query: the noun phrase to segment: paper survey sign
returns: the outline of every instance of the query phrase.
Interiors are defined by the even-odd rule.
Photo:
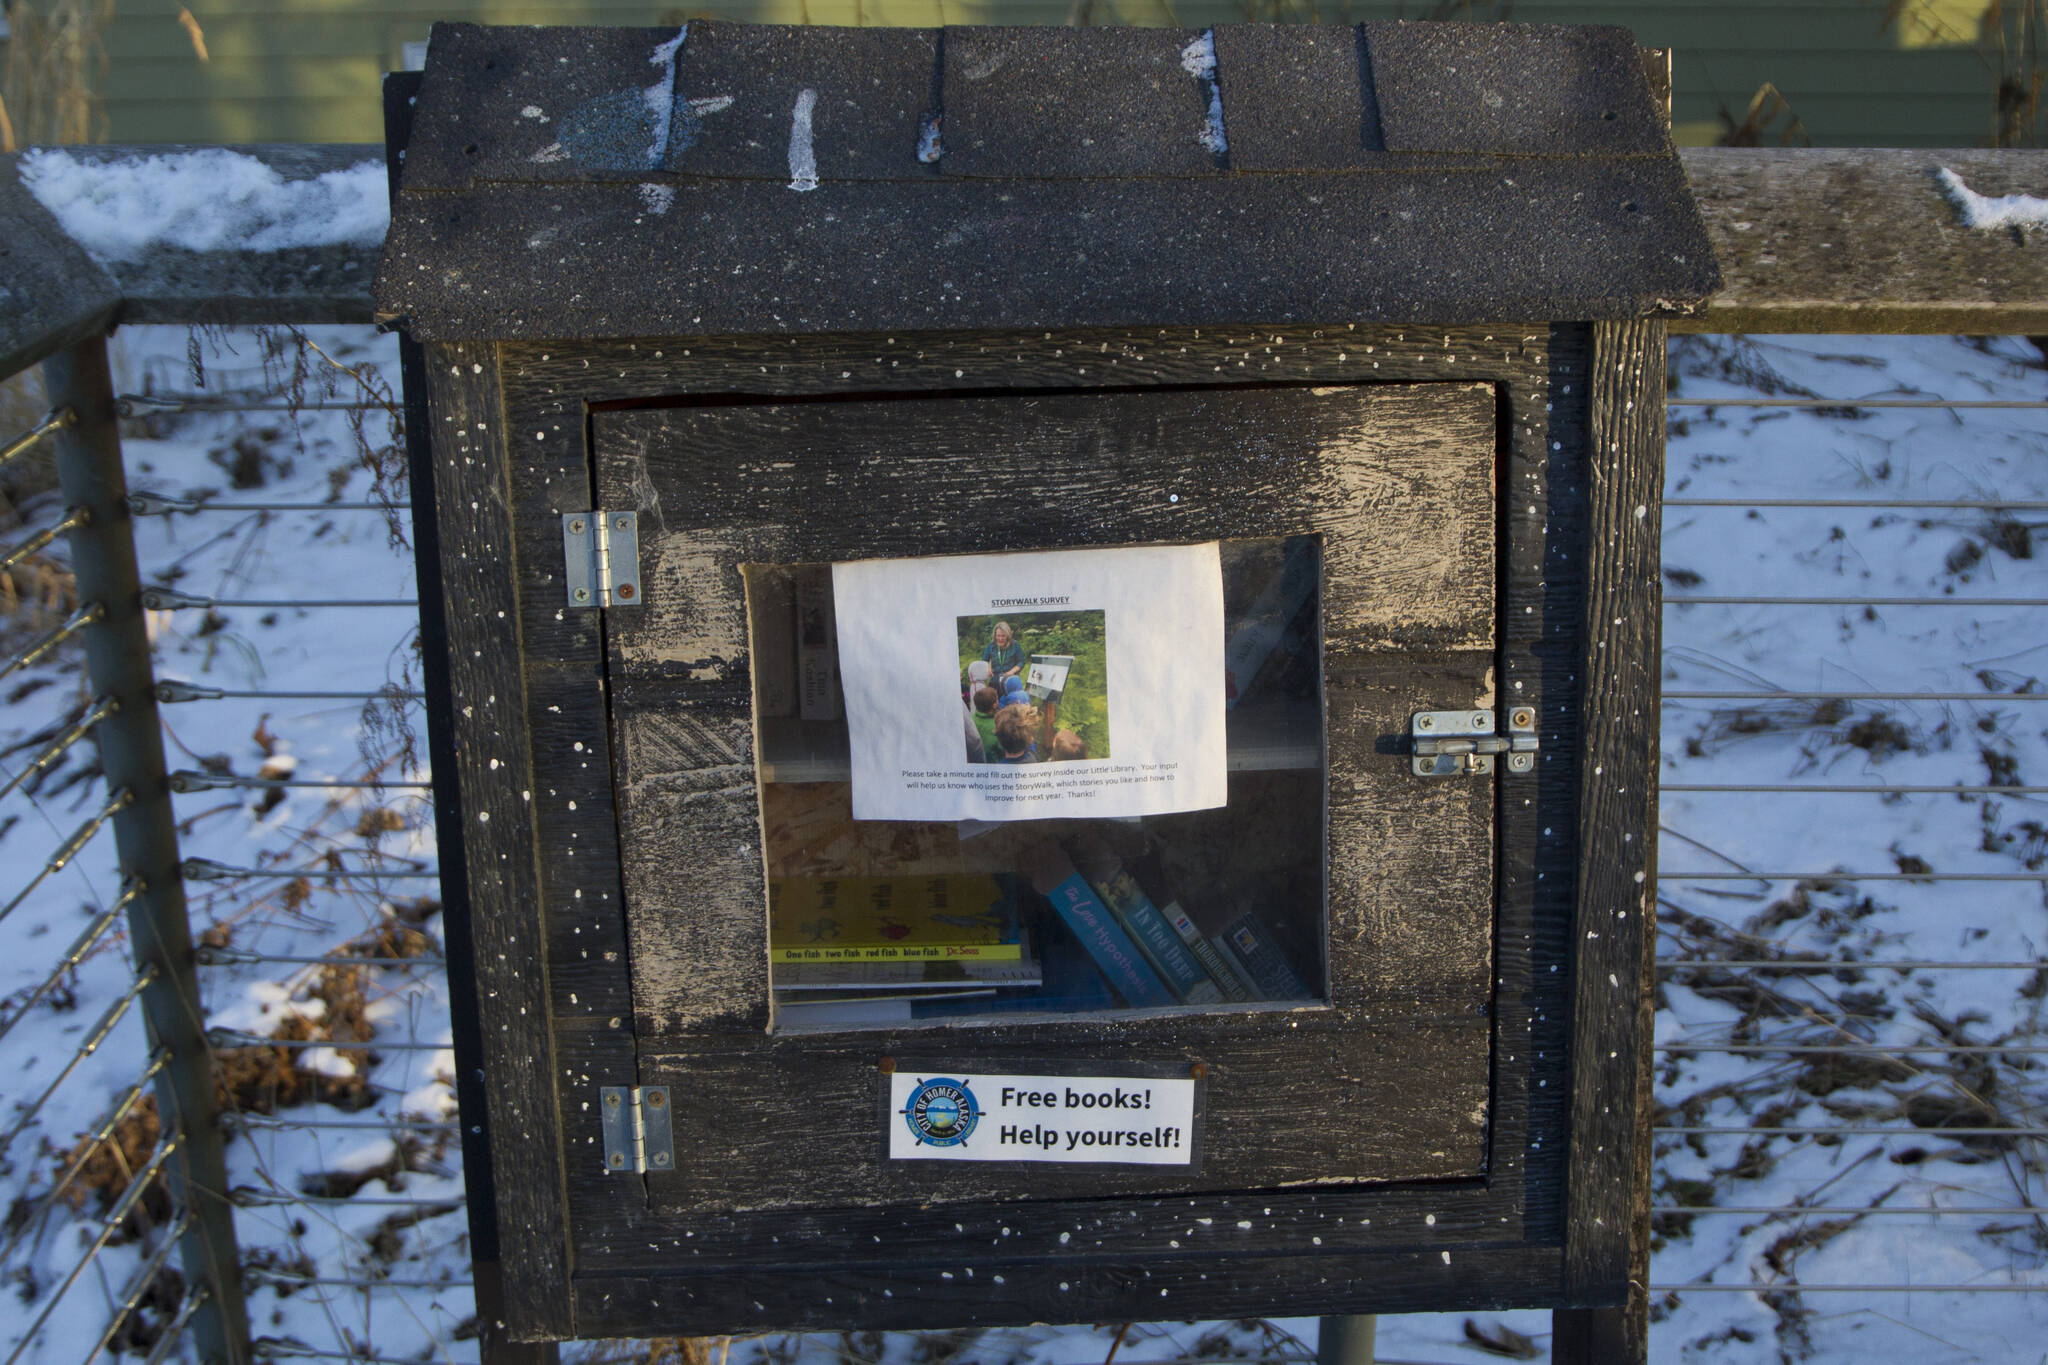
[[[1227,802],[1221,568],[1216,543],[850,562],[833,565],[833,587],[851,754],[853,816],[871,820],[1019,819],[1148,815],[1221,806]]]

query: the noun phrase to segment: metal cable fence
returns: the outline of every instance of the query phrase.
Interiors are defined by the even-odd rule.
[[[249,773],[167,759],[202,708],[261,708],[305,702],[413,713],[421,695],[408,678],[365,687],[336,669],[332,686],[218,685],[187,668],[155,676],[149,623],[235,612],[359,618],[384,608],[394,652],[414,625],[414,602],[397,596],[181,591],[136,564],[136,521],[198,528],[293,516],[325,519],[391,511],[384,501],[127,491],[114,422],[141,413],[266,420],[264,413],[379,410],[382,401],[115,395],[95,342],[52,366],[61,407],[0,453],[0,464],[54,445],[67,477],[64,507],[4,550],[9,565],[69,544],[79,603],[0,661],[0,679],[31,672],[83,644],[85,681],[76,710],[0,770],[0,798],[34,792],[95,742],[101,791],[78,822],[56,829],[41,860],[7,867],[0,922],[85,852],[116,838],[120,881],[33,982],[5,999],[0,1042],[70,989],[80,966],[125,935],[133,970],[106,992],[0,1128],[0,1158],[117,1038],[125,1077],[94,1082],[112,1097],[70,1142],[42,1126],[44,1169],[7,1223],[1,1271],[75,1224],[80,1255],[34,1284],[0,1365],[52,1359],[46,1333],[95,1295],[70,1365],[117,1353],[146,1359],[459,1359],[474,1353],[475,1324],[433,1305],[465,1296],[458,1232],[431,1249],[421,1228],[464,1211],[451,1087],[440,1112],[418,1112],[421,1069],[449,1052],[440,1015],[366,1010],[360,1000],[428,1001],[446,968],[425,925],[438,876],[429,858],[355,842],[288,836],[239,861],[182,852],[179,840],[213,815],[173,799],[323,798],[322,819],[370,818],[386,794],[419,802],[424,764],[365,753],[359,770],[304,777],[283,764]],[[1653,1308],[1668,1315],[1691,1295],[1748,1295],[1781,1320],[1800,1296],[2016,1295],[2048,1288],[2037,1262],[2004,1279],[1940,1269],[1923,1276],[1803,1273],[1783,1254],[1767,1276],[1677,1253],[1708,1223],[1746,1224],[1749,1242],[1872,1221],[1903,1242],[1925,1227],[2007,1238],[2015,1225],[2048,1239],[2041,1144],[2048,1130],[2039,1073],[2048,1038],[2025,1023],[2001,1028],[1942,1007],[1945,980],[2012,981],[2008,996],[2039,1001],[2048,964],[1989,934],[1937,953],[1930,939],[1863,933],[1875,896],[2044,888],[2048,835],[2032,813],[2017,818],[2019,857],[1902,850],[1876,867],[1849,838],[1746,856],[1699,838],[1670,800],[1745,802],[1755,822],[1773,819],[1774,801],[2019,803],[2031,813],[2048,788],[1995,769],[1984,781],[1946,780],[1872,761],[1856,779],[1748,768],[1700,779],[1667,764],[1658,1061],[1664,1104],[1658,1117]],[[1813,613],[1865,621],[1885,613],[2036,613],[2048,598],[1972,582],[1951,593],[1704,591],[1675,577],[1667,601],[1666,748],[1697,727],[1709,750],[1760,735],[1843,734],[1869,722],[1886,759],[1910,752],[1881,722],[1900,708],[1937,707],[1960,732],[1992,712],[2032,715],[2048,690],[1994,669],[1982,690],[1884,680],[1803,688],[1702,668],[1671,624],[1680,613]],[[1724,496],[1676,491],[1666,500],[1667,530],[1686,517],[1780,513],[1841,519],[1975,515],[2000,523],[2048,510],[2042,496]],[[1741,1198],[1794,1149],[1915,1174],[1954,1153],[2003,1180],[1896,1181],[1872,1190],[1824,1179],[1786,1199]],[[2042,400],[1674,397],[1673,422],[1734,410],[2040,413]],[[328,1017],[264,1026],[204,1009],[213,977],[314,991]],[[412,908],[316,952],[315,893]],[[256,1155],[255,1143],[282,1138],[369,1144],[313,1174]],[[265,1313],[284,1301],[319,1303],[325,1334],[266,1331]],[[273,1070],[263,1105],[238,1109],[230,1072],[261,1062]],[[299,932],[268,936],[222,907],[257,903]],[[214,925],[195,940],[187,924],[186,887],[208,902]],[[1825,943],[1778,932],[1832,917],[1846,929]],[[1851,830],[1864,816],[1799,817],[1802,828]],[[387,1341],[408,1333],[427,1347],[388,1355]],[[333,1230],[314,1255],[303,1225]]]

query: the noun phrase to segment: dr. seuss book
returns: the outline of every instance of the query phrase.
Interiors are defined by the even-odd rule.
[[[778,878],[770,880],[770,959],[777,964],[917,960],[1018,961],[1025,956],[1013,891],[998,877],[927,875],[884,878]]]

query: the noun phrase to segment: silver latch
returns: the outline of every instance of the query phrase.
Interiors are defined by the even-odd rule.
[[[667,1086],[627,1087],[601,1086],[601,1113],[606,1167],[609,1173],[626,1174],[664,1173],[673,1170],[674,1158],[669,1093]]]
[[[1538,745],[1533,707],[1517,706],[1506,711],[1506,735],[1496,732],[1493,712],[1479,708],[1463,711],[1433,711],[1416,713],[1411,719],[1412,772],[1420,777],[1479,776],[1493,773],[1495,754],[1505,755],[1506,771],[1518,774],[1532,772]]]
[[[641,598],[636,513],[628,511],[594,511],[562,514],[568,606],[597,607],[640,604]]]

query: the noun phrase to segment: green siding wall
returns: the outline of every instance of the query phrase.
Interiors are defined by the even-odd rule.
[[[212,60],[201,64],[171,5],[122,5],[105,38],[108,66],[104,90],[111,140],[124,142],[381,141],[378,75],[399,64],[405,43],[424,40],[432,17],[494,23],[585,23],[651,25],[697,16],[778,22],[902,25],[1067,22],[1073,0],[740,0],[708,5],[564,4],[544,7],[482,0],[445,0],[429,10],[323,0],[268,4],[254,0],[191,0]],[[1682,142],[1713,141],[1723,110],[1739,119],[1760,82],[1771,81],[1785,94],[1817,145],[1955,146],[1982,143],[1990,132],[1990,74],[1969,38],[1971,0],[1944,0],[1946,18],[1905,35],[1880,32],[1885,6],[1872,0],[1796,0],[1785,4],[1567,3],[1562,0],[1518,0],[1510,17],[1527,22],[1627,24],[1644,44],[1675,49],[1675,120]],[[1255,18],[1330,22],[1422,15],[1427,3],[1310,4],[1303,0],[1093,0],[1093,22],[1197,26]]]

